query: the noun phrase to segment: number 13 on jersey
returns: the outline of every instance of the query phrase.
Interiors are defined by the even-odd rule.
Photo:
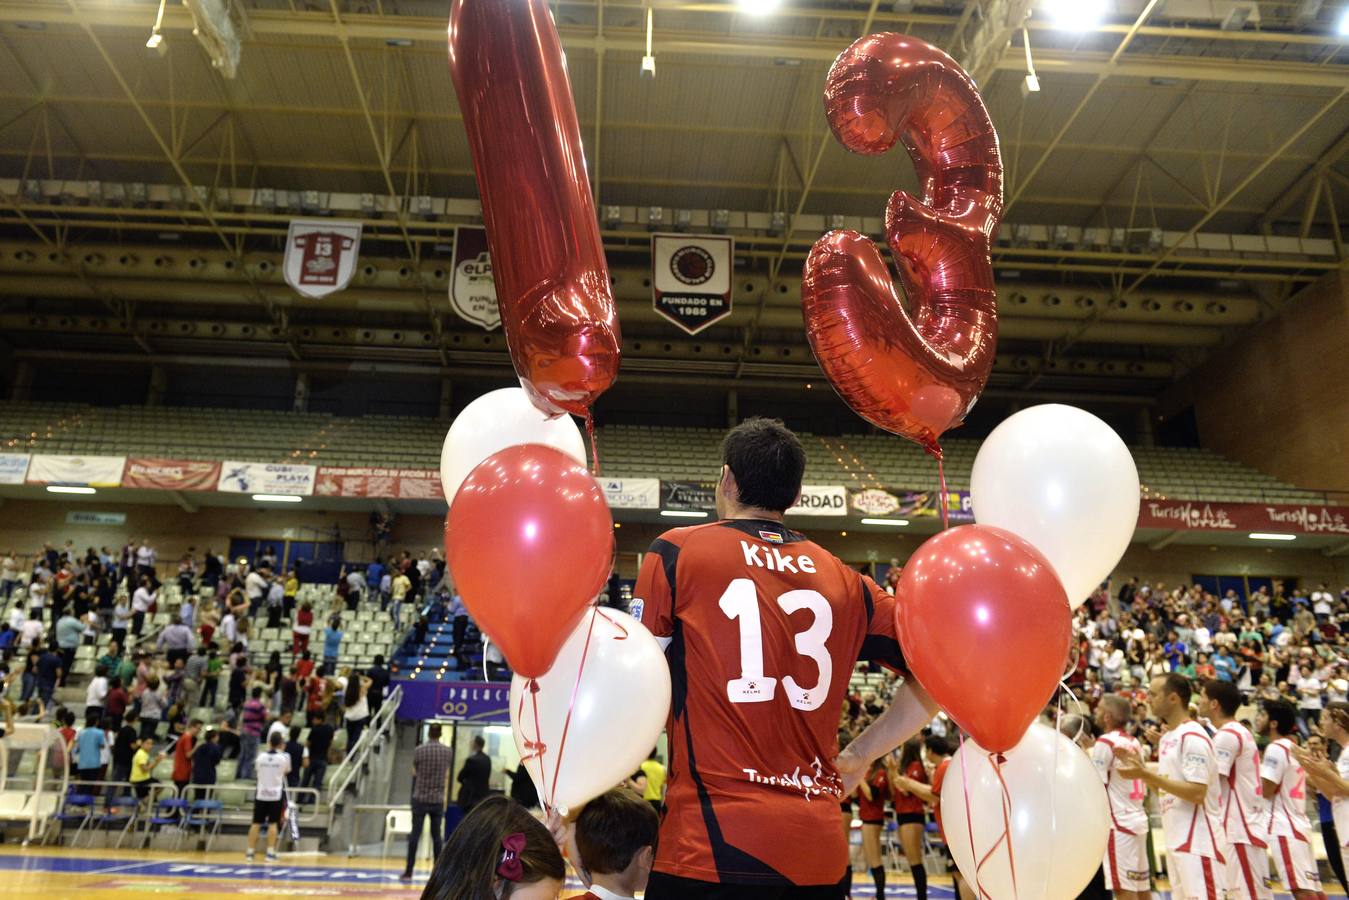
[[[719,606],[728,618],[739,621],[741,663],[741,677],[727,682],[727,696],[731,703],[769,702],[775,698],[778,678],[765,676],[762,622],[758,595],[753,580],[739,577],[730,583],[719,600]],[[787,615],[808,609],[814,617],[810,627],[794,636],[796,653],[814,661],[818,669],[817,684],[808,688],[800,687],[791,675],[781,680],[783,688],[791,707],[809,712],[820,707],[828,695],[832,676],[832,660],[826,647],[833,625],[833,611],[825,597],[815,590],[791,590],[776,598],[776,605]]]

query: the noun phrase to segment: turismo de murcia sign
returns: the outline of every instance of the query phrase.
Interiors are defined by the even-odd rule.
[[[656,312],[691,335],[732,314],[733,241],[731,237],[672,234],[657,234],[652,236],[652,274],[653,307]]]

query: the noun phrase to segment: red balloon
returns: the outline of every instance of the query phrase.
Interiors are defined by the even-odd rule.
[[[585,467],[558,450],[542,445],[514,445],[489,457],[469,474],[450,506],[445,535],[446,556],[454,581],[474,621],[502,650],[514,671],[529,678],[546,673],[572,629],[600,592],[611,571],[614,548],[612,520],[603,491]]]
[[[558,35],[545,0],[453,0],[449,26],[449,63],[474,161],[501,316],[515,369],[533,402],[544,412],[583,414],[616,379],[620,360],[620,336],[610,279],[585,166],[579,126]]]
[[[896,617],[897,631],[909,670],[951,718],[988,752],[1002,752],[1015,746],[1052,696],[1066,666],[1071,642],[1071,613],[1066,594],[1052,566],[1034,546],[1009,531],[981,525],[967,525],[946,530],[927,540],[905,564],[897,589]]]
[[[807,258],[803,278],[803,310],[810,344],[825,374],[848,405],[869,422],[935,450],[939,435],[962,422],[986,383],[994,360],[997,333],[996,300],[989,250],[1002,212],[1002,166],[996,133],[976,87],[953,59],[928,43],[901,34],[883,33],[860,38],[837,58],[827,75],[824,106],[834,136],[850,151],[874,155],[889,151],[899,139],[908,151],[923,187],[921,201],[902,190],[892,194],[886,212],[886,233],[911,310],[906,311],[892,284],[891,272],[872,241],[853,231],[832,231],[817,241]]]

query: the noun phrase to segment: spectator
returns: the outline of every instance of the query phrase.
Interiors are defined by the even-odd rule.
[[[289,733],[293,713],[289,710],[283,710],[278,718],[270,724],[266,736],[266,744],[270,745],[272,735],[279,734],[285,739]],[[300,766],[293,767],[295,772],[298,776]]]
[[[412,582],[405,572],[399,571],[392,577],[390,586],[392,604],[390,608],[390,614],[396,628],[402,625],[402,609],[404,601],[412,589]]]
[[[352,674],[344,693],[344,718],[347,735],[347,753],[352,752],[370,719],[368,692],[372,683],[368,677]]]
[[[512,874],[513,890],[527,888],[533,897],[556,897],[561,890],[566,866],[553,836],[528,811],[503,796],[483,804],[465,817],[448,839],[422,895],[427,900],[456,900],[460,898],[487,898],[500,896],[500,879],[491,861],[501,859],[503,843],[508,837],[517,840],[518,849],[513,850],[518,867]]]
[[[250,779],[254,773],[253,763],[258,753],[267,716],[267,706],[262,700],[263,688],[253,687],[250,698],[243,704],[240,720],[240,759],[237,775],[240,779]]]
[[[434,722],[428,729],[428,739],[415,750],[413,755],[412,810],[412,822],[408,842],[407,865],[400,878],[404,881],[411,880],[416,861],[418,846],[425,820],[429,817],[434,852],[433,859],[438,859],[442,849],[442,816],[448,802],[448,783],[453,764],[453,754],[450,748],[441,742],[442,726]]]
[[[140,707],[141,737],[146,740],[155,738],[157,730],[167,704],[164,694],[161,690],[161,682],[157,675],[151,674],[146,681],[144,688],[139,695]]]
[[[268,612],[268,628],[279,628],[285,609],[285,587],[279,579],[274,579],[268,586],[266,600]]]
[[[178,797],[186,797],[186,787],[192,781],[193,771],[193,758],[198,748],[198,738],[203,724],[197,719],[192,719],[188,724],[185,732],[179,737],[174,749],[174,761],[172,779],[178,790]]]
[[[290,618],[295,608],[296,598],[299,588],[299,582],[296,571],[293,569],[288,573],[283,590],[283,610],[285,618]]]
[[[365,587],[365,577],[363,573],[353,568],[346,576],[348,591],[346,600],[348,611],[353,612],[357,611],[362,600],[362,593]]]
[[[265,826],[267,830],[266,847],[266,859],[273,862],[278,858],[275,851],[278,829],[283,819],[286,779],[291,769],[291,759],[284,751],[284,739],[279,735],[273,735],[266,751],[257,754],[253,768],[258,772],[252,825],[248,834],[247,860],[253,861],[260,829]]]
[[[384,564],[377,558],[367,566],[364,575],[368,599],[372,602],[380,594],[382,579],[386,570]],[[384,607],[381,602],[381,611]]]
[[[58,619],[55,626],[55,634],[57,646],[62,657],[63,675],[61,685],[65,685],[65,678],[72,670],[77,650],[82,640],[84,628],[84,624],[77,617],[67,610]]]
[[[257,616],[268,593],[270,569],[260,564],[259,569],[249,572],[245,579],[245,592],[247,599],[249,616]]]
[[[314,617],[311,603],[307,601],[302,604],[296,614],[295,622],[293,626],[293,640],[292,653],[297,654],[307,653],[310,635]]]
[[[342,623],[339,617],[334,616],[324,631],[324,648],[323,675],[330,676],[335,674],[341,644],[344,634],[341,627]]]
[[[86,716],[97,715],[100,721],[105,713],[105,704],[110,690],[106,667],[98,664],[86,690],[86,701],[85,712]]]
[[[145,737],[140,740],[138,748],[133,755],[131,765],[130,782],[137,798],[143,802],[149,797],[151,789],[156,782],[152,775],[154,768],[166,757],[163,752],[153,756],[153,738]]]
[[[23,648],[36,647],[40,644],[45,632],[45,628],[39,617],[29,616],[22,624],[19,637],[19,646]]]
[[[536,809],[540,806],[537,790],[525,764],[521,762],[515,770],[505,769],[501,770],[511,779],[510,798],[518,803],[526,809]]]
[[[291,788],[299,787],[303,768],[307,765],[307,750],[300,741],[302,730],[299,725],[291,725],[286,736],[285,751],[291,760],[291,769],[287,776],[287,786]]]
[[[112,612],[112,624],[111,628],[112,638],[119,646],[125,646],[127,633],[133,618],[131,604],[127,597],[119,596],[116,600]]]
[[[50,706],[54,692],[60,680],[64,675],[63,662],[61,655],[56,652],[55,648],[49,647],[42,652],[37,661],[37,674],[36,687],[39,698],[44,706]]]
[[[230,672],[228,688],[228,705],[230,709],[236,712],[242,708],[247,696],[247,689],[248,673],[246,657],[236,657]]]
[[[107,740],[99,714],[95,711],[86,713],[85,727],[77,735],[72,756],[83,791],[91,794],[95,792],[93,782],[102,781],[103,769],[103,756],[107,747]]]
[[[307,743],[309,763],[302,780],[302,787],[311,788],[321,793],[328,765],[329,753],[333,739],[334,729],[321,712],[316,718],[312,717]]]
[[[180,694],[181,701],[189,706],[206,704],[201,702],[204,698],[204,687],[207,676],[209,664],[208,652],[205,647],[199,646],[194,654],[187,659],[184,669],[184,678]],[[210,705],[214,706],[214,698]]]
[[[472,753],[465,761],[456,779],[459,785],[457,802],[461,809],[466,813],[488,796],[489,782],[493,769],[490,757],[485,752],[485,740],[480,734],[472,738]]]
[[[372,718],[377,715],[382,707],[384,696],[390,682],[390,674],[384,666],[384,657],[378,654],[374,657],[372,666],[366,673],[370,686],[368,693],[369,713]]]
[[[18,563],[12,549],[0,559],[0,596],[6,603],[10,600],[14,590],[20,583],[18,572]]]
[[[179,615],[174,615],[161,634],[157,643],[157,649],[166,652],[167,663],[171,666],[178,660],[186,661],[190,656],[195,646],[195,639],[191,628],[184,624]]]
[[[599,900],[601,890],[605,899],[630,900],[645,889],[653,865],[659,827],[659,818],[656,812],[629,790],[621,788],[612,790],[585,804],[574,825],[574,842],[581,869],[592,883],[592,892],[584,896]]]
[[[105,712],[110,730],[119,730],[130,701],[129,692],[124,688],[121,677],[113,676],[108,680],[108,692],[105,699]]]
[[[151,588],[151,580],[149,576],[142,575],[139,586],[133,594],[131,605],[132,610],[131,629],[132,634],[138,637],[141,635],[145,618],[157,602],[157,593]]]
[[[201,743],[194,747],[191,757],[192,767],[192,782],[198,786],[195,799],[206,799],[209,793],[209,788],[216,783],[218,766],[223,756],[223,752],[220,741],[221,733],[216,730],[208,731]]]

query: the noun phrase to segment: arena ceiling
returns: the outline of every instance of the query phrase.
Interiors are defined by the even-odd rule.
[[[795,390],[819,375],[799,327],[799,265],[811,242],[836,219],[874,234],[889,191],[916,186],[902,152],[876,159],[849,155],[829,136],[819,91],[829,62],[861,33],[902,30],[946,48],[975,74],[999,129],[1006,163],[1008,211],[995,256],[1004,334],[990,395],[1010,402],[1043,395],[1143,406],[1217,347],[1275,314],[1300,288],[1345,264],[1340,222],[1349,217],[1349,63],[1343,3],[1226,0],[1111,0],[1100,23],[1064,30],[1041,1],[784,0],[773,13],[750,16],[737,1],[561,0],[555,4],[592,179],[602,216],[625,336],[625,380]],[[0,6],[0,328],[12,363],[55,364],[94,359],[116,364],[352,367],[464,377],[508,367],[502,340],[458,320],[444,298],[453,226],[477,221],[472,166],[446,64],[446,3],[411,0],[226,0],[222,7],[242,37],[236,71],[228,78],[194,36],[192,12],[174,3],[162,12],[163,53],[145,47],[160,7],[137,0],[12,0]],[[652,315],[647,277],[651,206],[670,228],[678,210],[690,210],[694,231],[710,210],[732,210],[737,246],[737,314],[690,340]],[[279,266],[287,220],[300,213],[363,219],[362,272],[349,290],[319,301],[301,301],[281,281]],[[650,6],[657,77],[639,76]],[[1024,93],[1028,39],[1041,90]],[[289,199],[262,203],[263,187]]]

